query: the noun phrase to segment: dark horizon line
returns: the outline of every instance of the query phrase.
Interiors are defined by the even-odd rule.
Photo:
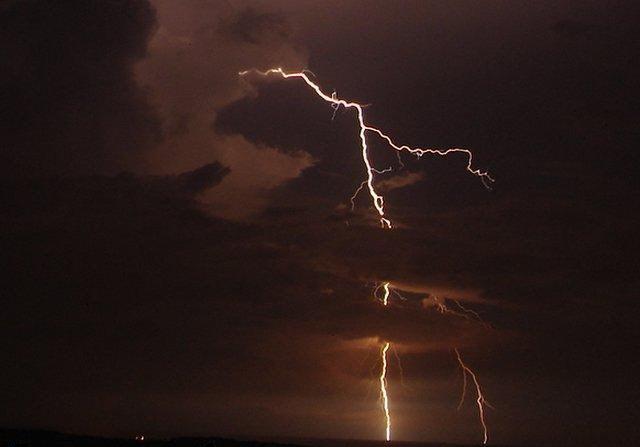
[[[53,438],[60,438],[69,440],[78,439],[101,441],[124,442],[138,445],[198,441],[216,441],[234,444],[239,446],[248,445],[255,447],[355,447],[371,445],[379,445],[415,447],[470,447],[482,444],[463,444],[446,442],[424,441],[409,441],[395,440],[387,441],[380,439],[327,438],[284,436],[217,435],[192,435],[148,436],[144,433],[138,433],[128,437],[120,435],[116,436],[71,433],[52,428],[14,428],[0,427],[0,440],[11,441],[10,437],[15,437],[14,444],[18,446],[24,445],[16,442],[25,441],[41,442]],[[517,447],[511,444],[490,444],[486,446],[503,447]],[[144,435],[144,440],[138,440],[136,436]],[[517,446],[523,447],[527,444]],[[554,447],[561,447],[559,444]]]

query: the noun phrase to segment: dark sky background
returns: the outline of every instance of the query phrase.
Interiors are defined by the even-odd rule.
[[[145,0],[65,1],[0,1],[0,217],[1,221],[0,426],[48,428],[101,435],[227,435],[381,439],[384,435],[377,386],[380,342],[389,339],[403,363],[402,381],[395,356],[390,356],[389,386],[394,439],[475,443],[482,437],[472,396],[460,411],[455,411],[463,381],[452,350],[456,346],[477,373],[494,408],[487,413],[491,442],[506,444],[623,445],[637,441],[637,249],[639,46],[636,4],[631,1],[269,1]],[[415,159],[404,154],[401,171],[394,155],[372,137],[372,159],[378,168],[393,165],[396,171],[377,178],[397,230],[379,230],[368,196],[360,195],[354,213],[348,212],[349,197],[364,177],[353,112],[332,110],[300,82],[237,78],[239,69],[276,67],[313,70],[325,91],[365,103],[367,120],[409,145],[473,149],[476,166],[490,171],[496,182],[491,192],[465,170],[464,156]],[[435,295],[459,300],[480,313],[493,328],[437,312],[425,303]],[[382,280],[397,285],[406,297],[383,308],[373,299],[372,288]]]

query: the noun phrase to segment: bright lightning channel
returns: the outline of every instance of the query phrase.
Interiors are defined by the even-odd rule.
[[[363,104],[338,98],[334,91],[330,96],[321,90],[320,86],[311,80],[307,74],[308,70],[288,73],[281,68],[273,68],[265,71],[253,69],[238,72],[241,77],[251,73],[256,73],[263,76],[278,75],[285,79],[294,78],[300,78],[322,99],[332,105],[336,111],[340,106],[356,109],[359,128],[360,145],[362,157],[366,170],[366,179],[356,193],[366,185],[373,204],[378,214],[382,228],[392,228],[392,221],[385,217],[384,197],[377,192],[374,185],[374,174],[378,172],[372,165],[369,159],[368,148],[366,137],[366,132],[372,132],[386,141],[389,146],[399,152],[406,151],[418,157],[429,154],[444,156],[454,153],[464,153],[467,158],[466,170],[479,178],[488,189],[490,184],[495,180],[485,171],[473,168],[473,155],[470,150],[459,148],[452,148],[444,150],[431,148],[413,148],[406,145],[398,145],[387,135],[378,128],[370,126],[365,123]],[[353,205],[354,195],[351,200]]]
[[[386,426],[385,437],[386,441],[390,441],[391,435],[391,422],[389,406],[389,399],[387,389],[387,382],[386,378],[387,370],[387,352],[390,346],[390,342],[384,342],[381,352],[382,371],[379,378],[380,384],[380,392],[382,404],[382,407],[384,414]],[[382,301],[383,306],[388,306],[389,302],[390,289],[389,288],[390,282],[385,282],[382,286],[384,290],[384,295]]]
[[[382,368],[381,373],[379,378],[380,386],[380,390],[382,403],[382,407],[384,412],[386,424],[386,441],[390,441],[391,437],[391,421],[389,407],[389,400],[387,390],[387,383],[386,379],[387,369],[387,351],[389,350],[390,344],[389,342],[385,342],[381,350]]]
[[[373,291],[373,295],[375,299],[380,301],[384,306],[388,306],[391,292],[390,282],[384,282],[377,285]],[[383,295],[380,299],[379,295],[379,291],[381,288],[383,291]]]
[[[287,73],[281,68],[273,68],[265,71],[253,69],[238,72],[241,77],[251,73],[255,73],[265,77],[273,74],[278,75],[285,79],[294,78],[300,78],[322,99],[330,104],[334,109],[334,114],[340,106],[356,109],[359,128],[360,146],[362,157],[366,170],[366,178],[360,185],[350,199],[352,210],[355,206],[355,198],[366,186],[374,206],[379,216],[380,223],[382,228],[392,228],[392,221],[385,216],[384,197],[377,192],[374,185],[375,175],[390,172],[391,168],[380,170],[373,167],[369,158],[369,150],[366,138],[366,132],[374,133],[387,142],[388,146],[397,151],[398,156],[402,151],[406,151],[420,158],[426,154],[444,156],[454,153],[466,154],[467,160],[466,170],[475,176],[479,177],[485,187],[489,189],[494,180],[488,172],[473,168],[473,153],[466,149],[459,148],[441,149],[412,147],[395,143],[391,138],[378,128],[366,125],[364,115],[364,105],[351,101],[338,98],[334,91],[330,96],[323,92],[318,84],[310,80],[307,74],[309,70]],[[384,342],[381,351],[382,370],[379,378],[381,399],[386,423],[386,440],[391,441],[391,421],[389,407],[389,398],[387,390],[387,353],[390,347],[390,342]],[[484,405],[491,406],[484,398],[478,381],[475,374],[463,361],[457,347],[455,351],[464,375],[464,387],[460,405],[462,405],[466,391],[467,374],[471,375],[477,390],[477,402],[480,418],[484,433],[483,444],[487,444],[488,432],[484,417]],[[436,299],[435,304],[442,313],[451,313],[462,316],[466,315],[450,310],[442,300]],[[388,306],[390,294],[390,283],[386,282],[381,285],[384,291],[382,302],[384,306]],[[468,310],[457,303],[463,312],[467,314],[472,313],[481,321],[480,317],[473,311]]]
[[[390,295],[389,282],[385,282],[383,286],[384,290],[383,303],[384,307],[388,305],[389,295]]]

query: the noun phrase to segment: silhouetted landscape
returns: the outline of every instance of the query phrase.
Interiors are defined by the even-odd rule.
[[[157,439],[113,438],[68,434],[47,430],[34,430],[0,429],[0,446],[13,447],[73,446],[78,447],[137,447],[141,446],[154,447],[375,447],[382,446],[405,447],[465,447],[460,444],[408,442],[390,442],[370,440],[309,439],[283,440],[276,441],[235,439],[222,437],[180,437],[165,439]]]

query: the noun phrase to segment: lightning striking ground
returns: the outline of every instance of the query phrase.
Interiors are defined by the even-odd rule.
[[[488,430],[485,418],[485,413],[484,406],[492,407],[485,399],[480,385],[475,373],[464,363],[459,351],[456,347],[454,350],[463,373],[464,381],[462,397],[458,408],[462,406],[466,392],[467,379],[466,375],[469,374],[473,380],[476,390],[477,397],[476,402],[478,407],[479,417],[483,431],[483,444],[487,444],[488,438]]]
[[[366,170],[366,178],[362,184],[366,185],[373,204],[378,214],[382,228],[392,228],[392,221],[385,216],[384,197],[376,191],[374,183],[376,170],[369,159],[369,150],[366,137],[367,132],[374,133],[387,142],[388,146],[398,152],[406,151],[418,157],[428,154],[444,156],[454,153],[461,153],[467,156],[466,170],[479,178],[487,188],[494,180],[487,172],[473,167],[473,153],[467,149],[453,148],[444,150],[431,148],[412,147],[395,143],[392,138],[379,129],[366,124],[364,114],[364,105],[359,103],[338,98],[335,92],[330,95],[323,92],[319,85],[311,80],[307,74],[308,70],[288,73],[281,68],[274,68],[264,71],[253,69],[239,72],[240,77],[251,73],[255,73],[263,76],[278,75],[285,79],[296,78],[302,79],[320,98],[331,104],[335,112],[341,105],[345,108],[352,108],[356,110],[359,128],[360,146],[362,157]],[[355,194],[351,200],[353,205]],[[356,193],[363,188],[362,185]]]
[[[390,344],[389,342],[385,342],[381,350],[382,367],[380,377],[379,376],[381,398],[382,402],[382,407],[384,412],[386,424],[386,441],[390,441],[391,437],[391,421],[389,407],[389,400],[387,390],[387,382],[386,378],[387,372],[387,351],[389,350]]]
[[[458,362],[463,372],[463,386],[461,395],[457,410],[461,408],[464,403],[466,395],[468,382],[467,375],[470,375],[476,388],[477,397],[476,401],[478,408],[479,418],[483,431],[483,444],[486,444],[488,439],[488,428],[486,423],[484,406],[493,408],[489,402],[485,399],[478,379],[475,373],[463,362],[462,357],[458,349],[454,348]],[[455,315],[469,320],[469,315],[474,316],[477,321],[481,323],[486,327],[491,328],[480,316],[476,311],[464,307],[458,300],[453,300],[462,311],[462,313],[449,308],[443,299],[434,296],[433,300],[440,313],[446,313]]]
[[[356,110],[359,129],[360,149],[366,172],[365,178],[350,198],[351,209],[355,209],[355,200],[358,194],[366,187],[369,193],[373,205],[377,212],[381,227],[391,229],[393,224],[390,219],[386,217],[384,198],[375,188],[375,174],[381,174],[392,172],[392,167],[381,170],[374,168],[369,158],[369,149],[366,136],[368,132],[375,134],[386,142],[388,146],[396,151],[400,168],[405,167],[400,154],[405,151],[419,158],[427,154],[433,155],[444,156],[454,153],[463,153],[467,159],[466,170],[473,175],[479,177],[485,187],[489,189],[494,180],[489,173],[473,167],[473,153],[467,149],[458,148],[440,149],[413,147],[398,144],[381,130],[365,123],[364,110],[365,105],[339,98],[334,90],[330,96],[323,92],[319,85],[311,80],[307,74],[315,75],[308,70],[288,73],[281,68],[273,68],[265,71],[253,69],[242,71],[237,74],[244,77],[252,72],[262,76],[277,75],[285,79],[296,78],[302,79],[319,97],[330,104],[334,111],[332,120],[340,106],[346,109],[352,108]],[[380,352],[382,367],[379,378],[381,402],[385,420],[385,441],[391,441],[391,420],[389,406],[389,397],[387,389],[387,372],[388,366],[387,353],[391,345],[389,341],[384,341]],[[477,390],[477,401],[481,422],[484,432],[484,445],[488,440],[487,428],[484,417],[484,405],[490,406],[484,398],[478,381],[475,375],[462,360],[459,351],[455,349],[456,354],[464,375],[464,385],[462,398],[459,407],[463,403],[466,392],[467,374],[471,375]],[[468,318],[468,314],[474,315],[478,320],[482,321],[477,313],[467,309],[458,303],[463,313],[453,311],[447,307],[444,301],[436,299],[435,304],[442,313],[451,313]],[[383,296],[380,300],[384,306],[388,306],[392,289],[389,282],[385,282],[375,287],[374,296],[379,299],[377,293],[381,287],[384,291]]]
[[[387,352],[390,346],[390,342],[384,342],[381,352],[381,357],[382,367],[381,374],[379,379],[380,383],[380,393],[385,420],[386,425],[385,436],[386,441],[390,441],[391,437],[391,422],[389,406],[389,401],[386,376],[387,372]],[[381,285],[384,291],[382,302],[383,306],[388,306],[390,293],[389,282],[386,282]]]

